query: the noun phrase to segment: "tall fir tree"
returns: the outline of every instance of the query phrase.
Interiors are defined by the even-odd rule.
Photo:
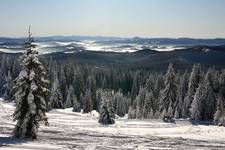
[[[225,126],[225,115],[224,102],[222,94],[222,91],[220,91],[219,96],[217,102],[217,107],[216,111],[214,115],[213,121],[215,125]]]
[[[98,113],[100,110],[100,105],[101,97],[102,89],[98,89],[96,92],[96,99],[97,105],[97,109],[96,109]]]
[[[87,89],[90,89],[92,102],[93,105],[93,109],[96,110],[97,108],[96,93],[97,88],[96,87],[96,81],[94,77],[92,76],[88,76],[86,86]]]
[[[177,100],[175,106],[176,104],[175,112],[176,116],[175,114],[175,118],[179,118],[183,117],[182,114],[183,111],[184,113],[184,106],[183,108],[184,103],[184,99],[186,95],[188,88],[188,79],[187,72],[185,72],[181,77],[178,87],[177,96]]]
[[[64,67],[66,67],[64,65],[60,67],[60,70],[58,76],[59,74],[58,78],[59,76],[58,80],[59,78],[60,89],[62,96],[63,100],[63,104],[67,103],[66,102],[67,95],[66,91],[67,93],[66,87],[67,89],[66,79]]]
[[[74,71],[74,78],[73,85],[75,92],[76,96],[78,99],[78,100],[83,107],[83,105],[82,100],[79,98],[84,97],[85,92],[84,89],[84,81],[83,76],[82,76],[80,71],[78,67],[77,70]]]
[[[84,104],[85,98],[83,93],[81,93],[80,96],[80,100],[78,101],[80,105],[80,106],[83,110],[84,107]]]
[[[131,94],[131,96],[132,104],[135,99],[137,95],[139,90],[138,85],[139,87],[138,77],[139,73],[136,73],[133,80]]]
[[[206,75],[204,81],[201,82],[194,97],[194,99],[191,106],[191,118],[195,120],[213,120],[214,114],[216,110],[216,106],[217,100],[216,95],[213,89],[213,77],[212,73],[213,73],[211,69],[210,68]]]
[[[206,120],[213,120],[213,116],[216,110],[217,99],[215,98],[217,97],[215,92],[214,91],[213,86],[214,88],[213,83],[214,85],[213,70],[211,69],[209,69],[205,77],[204,82],[205,94],[203,96],[204,101],[203,102],[203,109],[202,114],[203,112],[202,116],[203,118],[201,119]]]
[[[115,122],[115,113],[112,102],[112,95],[108,92],[103,92],[101,95],[101,102],[100,115],[99,120],[98,122],[105,125],[110,124],[114,124]]]
[[[1,92],[5,90],[3,90],[3,86],[5,83],[5,78],[4,80],[6,69],[5,70],[6,63],[5,65],[6,61],[6,55],[4,55],[1,57],[1,61],[0,65],[1,63],[0,68],[0,94],[3,94]]]
[[[153,92],[154,100],[154,105],[153,103],[154,107],[153,105],[153,111],[156,112],[158,111],[159,105],[160,95],[159,95],[161,90],[163,89],[164,85],[163,78],[161,74],[158,74],[157,77],[154,89],[152,92]]]
[[[81,107],[80,104],[77,99],[75,95],[74,94],[73,103],[73,112],[80,112],[81,111]]]
[[[144,105],[143,114],[143,118],[148,119],[154,118],[153,117],[153,104],[154,100],[152,92],[148,92],[147,91]]]
[[[65,104],[65,108],[68,108],[73,107],[73,102],[76,97],[74,93],[74,89],[72,85],[71,84],[67,93],[66,103]]]
[[[203,98],[205,94],[205,90],[203,82],[202,81],[199,85],[199,86],[194,96],[194,98],[191,105],[190,110],[190,116],[192,120],[201,120],[202,118],[203,101],[204,100]]]
[[[174,111],[175,106],[174,106],[176,101],[177,87],[175,79],[175,73],[172,64],[169,64],[169,66],[167,72],[165,76],[165,81],[164,86],[166,87],[162,90],[160,100],[160,104],[159,109],[162,115],[162,117],[167,116],[165,115],[169,115],[171,116],[169,117],[173,117]],[[171,115],[172,113],[172,116]]]
[[[148,91],[154,91],[154,90],[155,84],[154,86],[155,81],[153,80],[155,80],[153,75],[151,73],[146,81],[146,85],[145,86]]]
[[[106,89],[107,89],[108,85],[107,83],[106,76],[104,76],[101,86],[101,88]]]
[[[116,93],[114,97],[116,98],[114,98],[116,102],[116,114],[121,117],[124,117],[126,113],[126,104],[125,99],[122,93],[120,91]]]
[[[140,88],[138,96],[136,98],[137,103],[136,108],[136,117],[137,119],[141,119],[143,115],[143,109],[145,101],[147,91],[146,88]]]
[[[128,113],[128,119],[136,119],[136,108],[135,110],[134,106],[129,106]]]
[[[88,113],[92,111],[93,109],[92,99],[91,95],[91,91],[88,89],[87,89],[85,94],[84,101],[83,113]]]
[[[219,91],[221,91],[221,95],[224,99],[225,97],[225,68],[223,71],[222,69],[219,79]]]
[[[13,97],[14,89],[13,91],[14,83],[14,82],[12,78],[11,73],[9,70],[8,73],[6,77],[5,78],[6,84],[5,82],[4,89],[5,87],[4,99],[10,101],[14,100],[13,99]]]
[[[195,64],[192,69],[192,71],[189,79],[188,90],[185,98],[184,101],[182,116],[185,117],[189,117],[190,115],[190,108],[195,95],[195,94],[200,82],[201,82],[202,78],[201,72],[201,68],[199,64]]]
[[[50,98],[49,109],[53,108],[62,109],[64,108],[63,99],[62,93],[60,88],[59,81],[57,73],[55,73],[55,75],[51,90],[51,94]]]
[[[18,121],[17,122],[13,132],[13,137],[20,138],[29,138],[36,139],[40,121],[45,121],[46,125],[48,124],[47,119],[45,113],[47,110],[47,102],[46,98],[49,92],[47,88],[48,81],[44,79],[46,74],[44,68],[42,64],[38,58],[38,51],[34,50],[35,46],[33,43],[34,41],[31,35],[30,29],[29,27],[28,37],[24,45],[26,51],[23,57],[23,68],[19,75],[15,80],[15,89],[17,90],[14,96],[16,104],[16,108],[13,114],[13,118]]]

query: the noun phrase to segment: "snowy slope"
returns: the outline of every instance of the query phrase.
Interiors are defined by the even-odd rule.
[[[9,138],[15,124],[12,120],[11,114],[13,113],[14,107],[12,103],[7,103],[0,99],[0,150],[13,149],[14,150],[29,149],[107,149],[151,149],[199,149],[197,148],[206,149],[225,149],[225,129],[224,127],[196,125],[191,125],[188,121],[182,120],[176,122],[176,124],[170,124],[164,123],[158,120],[139,120],[117,119],[114,125],[105,126],[98,124],[98,115],[95,111],[91,114],[72,113],[72,109],[58,110],[53,110],[47,113],[50,125],[49,127],[41,126],[38,135],[38,140],[34,141],[22,141]]]

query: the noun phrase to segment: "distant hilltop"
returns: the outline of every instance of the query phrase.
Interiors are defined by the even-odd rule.
[[[206,45],[225,45],[225,40],[224,38],[206,39],[183,38],[148,38],[136,37],[130,38],[116,37],[96,36],[80,36],[76,35],[70,36],[62,36],[58,35],[60,36],[51,36],[39,37],[35,37],[35,41],[40,42],[51,42],[56,41],[61,42],[80,41],[85,41],[83,40],[92,41],[96,41],[106,43],[128,43],[126,44],[135,43],[142,44],[161,45],[178,45],[187,46]],[[22,37],[18,38],[0,37],[0,42],[3,43],[7,42],[6,43],[10,42],[10,43],[14,42],[18,43],[24,42],[24,38]]]

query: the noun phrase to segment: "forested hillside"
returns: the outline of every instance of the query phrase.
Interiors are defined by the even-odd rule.
[[[213,121],[218,124],[224,124],[224,120],[225,72],[222,68],[224,62],[222,58],[224,54],[223,50],[217,47],[217,50],[203,51],[202,47],[198,47],[194,50],[185,50],[169,52],[165,52],[157,56],[159,52],[147,50],[125,54],[97,52],[87,52],[71,54],[56,53],[51,55],[44,55],[40,56],[47,71],[46,76],[49,81],[48,87],[50,91],[48,98],[48,109],[57,108],[62,109],[72,107],[74,111],[80,111],[81,109],[86,112],[93,110],[100,111],[101,106],[101,102],[105,99],[109,100],[112,104],[113,110],[118,116],[122,117],[128,113],[128,118],[133,119],[141,119],[162,118],[166,117],[173,118],[190,118],[194,120],[208,120]],[[1,94],[6,99],[10,101],[14,101],[14,80],[21,69],[20,63],[19,54],[1,54],[0,80]],[[211,52],[215,56],[213,60],[209,61],[204,59],[211,57]],[[194,64],[192,70],[188,68],[196,62],[200,62],[203,64]],[[192,60],[191,62],[182,64],[186,60]],[[158,59],[158,62],[151,62]],[[188,56],[192,52],[192,57]]]

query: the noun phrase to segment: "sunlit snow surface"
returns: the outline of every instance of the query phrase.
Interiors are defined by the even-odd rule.
[[[123,43],[104,43],[92,41],[88,41],[84,40],[85,41],[81,41],[77,42],[78,41],[70,42],[45,42],[33,43],[37,45],[37,50],[42,54],[47,54],[56,52],[73,53],[78,52],[84,50],[95,51],[114,52],[124,53],[125,52],[134,52],[148,48],[153,50],[162,51],[170,51],[178,49],[182,49],[186,47],[167,45],[159,45],[143,44],[139,44],[129,43],[131,44]],[[22,45],[0,45],[0,51],[8,53],[19,53],[23,52]]]
[[[184,120],[176,121],[176,124],[170,124],[162,122],[159,120],[129,120],[125,118],[120,118],[116,119],[116,124],[105,126],[98,123],[98,113],[94,111],[89,114],[76,113],[72,112],[72,109],[58,110],[53,110],[46,114],[48,115],[50,126],[46,127],[42,125],[39,130],[37,141],[27,141],[9,138],[15,124],[12,120],[11,114],[13,113],[14,107],[12,103],[7,103],[0,99],[0,150],[7,150],[38,149],[48,150],[46,149],[82,149],[93,150],[98,149],[102,150],[121,149],[128,149],[132,150],[135,149],[139,150],[152,149],[219,149],[225,149],[225,128],[211,125],[207,126],[203,125],[191,125],[188,121]]]

